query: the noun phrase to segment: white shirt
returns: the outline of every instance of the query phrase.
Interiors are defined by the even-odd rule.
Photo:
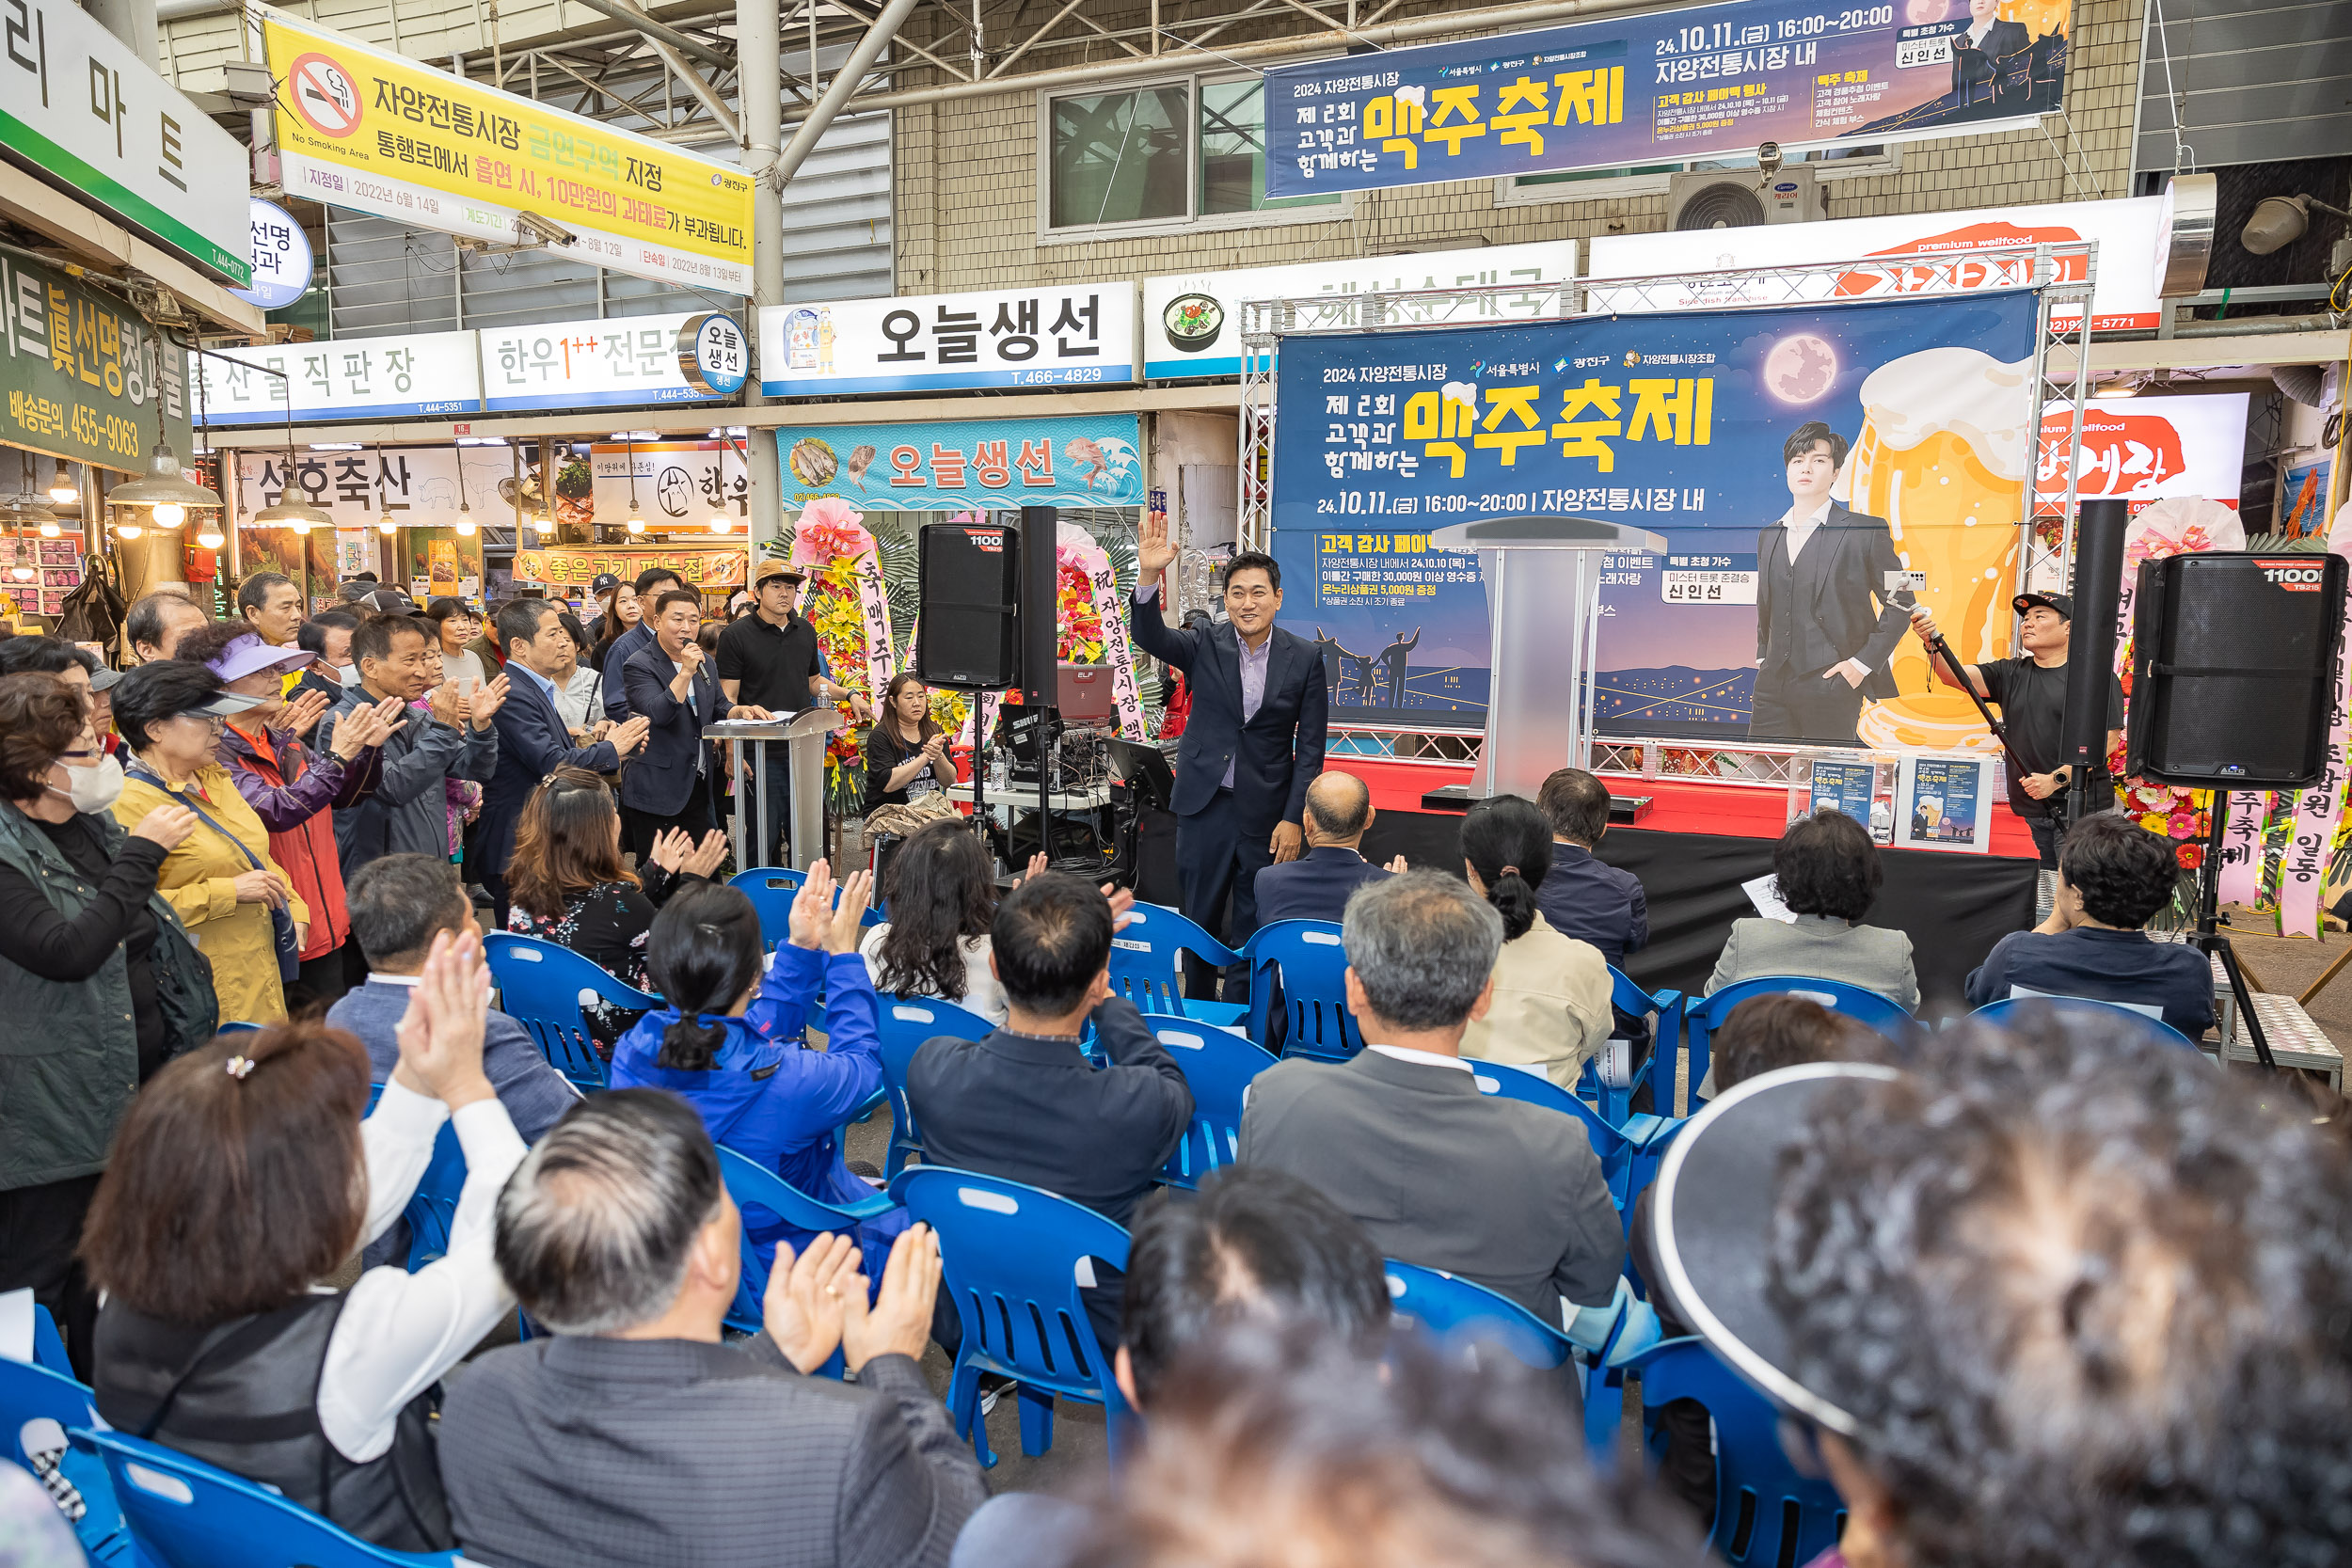
[[[1966,33],[1970,47],[1981,49],[1983,40],[1994,22],[1998,20],[1997,16],[1978,20],[1972,20]]]
[[[1001,1027],[1009,1019],[1009,1000],[991,969],[992,940],[984,934],[964,938],[961,945],[965,968],[964,997],[956,1005]],[[886,921],[869,929],[862,940],[859,950],[878,992],[883,992],[879,946],[891,927]]]
[[[601,672],[582,662],[577,668],[564,688],[553,694],[554,704],[567,727],[583,731],[592,729],[597,718],[601,718]]]
[[[1818,506],[1800,517],[1794,503],[1779,520],[1786,532],[1786,546],[1792,567],[1805,545],[1825,521],[1833,500],[1825,497]],[[1839,667],[1852,671],[1857,681],[1868,678],[1871,670],[1857,658],[1848,658]]]
[[[412,1275],[397,1265],[370,1269],[353,1286],[329,1340],[315,1402],[322,1431],[339,1452],[357,1464],[374,1460],[389,1450],[401,1409],[454,1366],[514,1305],[493,1257],[495,1208],[500,1193],[527,1152],[503,1106],[494,1097],[466,1106],[453,1118],[469,1173],[452,1224],[447,1255]],[[447,1111],[441,1102],[389,1082],[361,1131],[369,1196],[361,1244],[377,1239],[405,1209],[427,1165]],[[415,985],[416,976],[373,975],[388,983]]]
[[[1417,1064],[1448,1067],[1474,1074],[1475,1070],[1469,1063],[1457,1055],[1447,1055],[1412,1049],[1368,1042],[1366,1048],[1400,1061]]]

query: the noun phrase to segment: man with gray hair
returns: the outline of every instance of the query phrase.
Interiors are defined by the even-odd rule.
[[[1280,1169],[1308,1182],[1365,1226],[1387,1258],[1451,1273],[1495,1290],[1586,1345],[1601,1342],[1619,1290],[1626,1241],[1597,1157],[1579,1121],[1551,1109],[1479,1091],[1471,1066],[1458,1054],[1465,1029],[1487,1010],[1503,928],[1500,915],[1462,879],[1429,869],[1368,882],[1352,895],[1345,910],[1346,1002],[1366,1047],[1344,1065],[1283,1061],[1254,1080],[1242,1123],[1239,1163]]]
[[[495,1259],[524,1308],[552,1334],[482,1355],[451,1391],[440,1424],[440,1460],[454,1531],[467,1560],[501,1568],[555,1568],[556,1564],[690,1562],[707,1568],[761,1568],[784,1562],[881,1568],[945,1568],[962,1523],[987,1496],[979,1470],[920,1370],[941,1271],[935,1236],[918,1224],[898,1237],[871,1306],[857,1247],[842,1235],[822,1236],[799,1257],[781,1244],[764,1298],[764,1333],[743,1343],[723,1343],[721,1325],[739,1291],[741,1217],[724,1187],[715,1148],[692,1106],[663,1090],[600,1093],[579,1104],[532,1149],[500,1196]],[[818,1375],[838,1346],[856,1385]]]
[[[173,657],[179,639],[186,633],[208,623],[211,617],[183,592],[172,588],[148,594],[131,604],[124,620],[124,635],[137,662],[142,664]]]

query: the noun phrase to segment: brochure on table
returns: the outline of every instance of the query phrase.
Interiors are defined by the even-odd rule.
[[[1901,758],[1897,797],[1894,845],[1900,847],[1975,853],[1991,852],[1991,808],[1999,790],[1994,758],[1979,753],[1915,753]]]
[[[1863,825],[1877,844],[1883,847],[1892,844],[1895,823],[1896,766],[1892,758],[1858,753],[1850,755],[1816,757],[1811,766],[1809,797],[1803,807],[1808,814],[1825,807],[1842,812]]]

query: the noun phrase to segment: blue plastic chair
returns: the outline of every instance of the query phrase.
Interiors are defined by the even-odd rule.
[[[157,1568],[447,1568],[457,1560],[455,1553],[405,1554],[373,1545],[265,1488],[166,1448],[117,1432],[77,1428],[70,1433],[75,1447],[102,1458],[140,1555]]]
[[[1587,1368],[1577,1346],[1559,1329],[1497,1291],[1445,1272],[1387,1259],[1383,1267],[1393,1311],[1448,1344],[1494,1343],[1531,1368],[1554,1371],[1574,1362],[1573,1373],[1581,1389],[1588,1386]],[[1588,1396],[1584,1402],[1587,1450],[1598,1458],[1611,1453],[1611,1434],[1622,1418],[1622,1411],[1606,1409],[1606,1402]],[[1600,1354],[1604,1357],[1624,1326],[1625,1314],[1620,1312]]]
[[[246,1022],[224,1022],[219,1024],[216,1033],[225,1034],[250,1032],[257,1032],[262,1027],[259,1023]]]
[[[751,899],[758,915],[764,950],[771,951],[788,939],[790,907],[806,879],[804,872],[778,867],[761,867],[737,873],[726,884],[743,891]],[[862,913],[861,926],[871,928],[887,918],[879,907],[869,905]],[[836,889],[835,903],[837,908],[839,893]]]
[[[1648,1443],[1653,1454],[1663,1454],[1664,1438],[1657,1424],[1660,1408],[1677,1399],[1692,1399],[1706,1407],[1713,1420],[1718,1499],[1709,1544],[1730,1564],[1764,1568],[1808,1562],[1836,1544],[1843,1525],[1843,1504],[1827,1480],[1802,1476],[1788,1459],[1780,1442],[1780,1418],[1773,1405],[1730,1370],[1696,1337],[1665,1340],[1628,1359],[1624,1370],[1638,1376]]]
[[[25,1448],[26,1423],[42,1420],[56,1422],[56,1433],[44,1434],[57,1442],[72,1429],[98,1424],[92,1393],[63,1368],[42,1364],[41,1328],[54,1339],[56,1333],[45,1310],[36,1307],[36,1362],[29,1364],[0,1358],[0,1456],[37,1473],[34,1453]],[[79,1496],[82,1514],[71,1522],[83,1551],[95,1563],[134,1562],[133,1544],[104,1465],[93,1454],[70,1447],[55,1459],[57,1471]],[[45,1460],[54,1450],[50,1443],[39,1445]]]
[[[1708,997],[1689,999],[1683,1011],[1690,1106],[1693,1115],[1702,1103],[1699,1092],[1709,1060],[1708,1040],[1733,1007],[1749,997],[1771,994],[1798,994],[1870,1027],[1899,1046],[1908,1044],[1916,1027],[1915,1019],[1889,998],[1849,983],[1820,978],[1781,975],[1754,977],[1728,986]]]
[[[1987,1004],[1965,1016],[1987,1023],[2001,1024],[2024,1009],[2044,1006],[2068,1013],[2128,1023],[2153,1038],[2194,1052],[2201,1048],[2184,1033],[2160,1019],[2101,999],[2052,996],[2005,998]]]
[[[650,1011],[664,1006],[662,999],[628,987],[588,959],[554,942],[524,935],[498,932],[483,938],[484,951],[499,991],[501,1008],[523,1026],[553,1067],[583,1093],[605,1088],[608,1069],[593,1044],[579,1001],[580,991],[590,991],[617,1007]]]
[[[738,1293],[723,1321],[726,1328],[748,1334],[758,1332],[763,1325],[763,1303],[771,1270],[749,1237],[755,1210],[802,1230],[830,1232],[850,1228],[861,1221],[884,1215],[898,1207],[887,1195],[878,1190],[870,1199],[846,1205],[832,1204],[801,1191],[774,1172],[729,1148],[718,1148],[723,1181],[745,1218]]]
[[[921,1154],[921,1137],[906,1092],[907,1071],[917,1050],[928,1040],[941,1036],[975,1041],[986,1037],[995,1028],[988,1020],[960,1006],[936,998],[884,995],[878,998],[880,1052],[893,1126],[885,1164],[885,1177],[896,1178],[906,1166],[909,1156]]]
[[[444,1121],[437,1135],[432,1154],[402,1217],[409,1227],[411,1243],[405,1267],[412,1274],[446,1254],[455,1210],[462,1195],[468,1170],[453,1122]],[[371,1083],[366,1110],[372,1115],[383,1092],[382,1083]]]
[[[1285,1025],[1281,1055],[1341,1062],[1353,1057],[1362,1047],[1361,1034],[1346,1011],[1343,977],[1347,963],[1338,923],[1288,919],[1261,927],[1248,944],[1251,969],[1250,1037],[1259,1040],[1271,1040],[1277,979]]]
[[[1183,1071],[1195,1101],[1193,1117],[1179,1145],[1157,1175],[1163,1184],[1191,1190],[1207,1172],[1238,1163],[1238,1141],[1244,1097],[1250,1082],[1278,1059],[1245,1037],[1188,1019],[1146,1014],[1144,1020],[1159,1041],[1169,1049]]]
[[[1190,952],[1201,962],[1219,967],[1240,963],[1245,956],[1226,946],[1184,914],[1166,906],[1137,902],[1129,920],[1115,935],[1109,971],[1114,990],[1133,1002],[1140,1012],[1170,1015],[1218,1024],[1239,1023],[1248,1010],[1248,1004],[1185,999],[1179,953]]]
[[[1583,1128],[1598,1159],[1613,1203],[1628,1225],[1632,1200],[1639,1190],[1634,1183],[1639,1157],[1646,1141],[1670,1126],[1666,1119],[1645,1114],[1635,1116],[1622,1128],[1610,1125],[1599,1114],[1534,1069],[1466,1057],[1481,1093],[1534,1103],[1575,1117]],[[1647,1167],[1654,1178],[1654,1162]]]
[[[1675,1085],[1666,1082],[1661,1101],[1653,1071],[1660,1060],[1676,1061],[1681,1035],[1684,993],[1668,988],[1648,993],[1616,966],[1610,966],[1613,1008],[1633,1017],[1655,1016],[1650,1054],[1633,1070],[1625,1085],[1611,1085],[1600,1077],[1597,1057],[1588,1061],[1578,1085],[1578,1096],[1589,1099],[1612,1126],[1622,1126],[1629,1117],[1630,1099],[1645,1083],[1653,1085],[1653,1101],[1671,1111]]]
[[[1090,1210],[1036,1187],[950,1167],[924,1166],[902,1171],[891,1183],[890,1196],[939,1234],[946,1290],[954,1300],[963,1331],[951,1374],[946,1405],[960,1435],[968,1435],[983,1468],[997,1463],[977,1411],[982,1372],[1017,1380],[1023,1452],[1033,1457],[1051,1449],[1055,1396],[1104,1405],[1115,1444],[1128,1409],[1114,1378],[1109,1355],[1098,1343],[1076,1280],[1079,1260],[1091,1257],[1123,1271],[1128,1261],[1128,1231]]]

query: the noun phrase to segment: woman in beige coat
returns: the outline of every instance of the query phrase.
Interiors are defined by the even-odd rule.
[[[1586,1061],[1598,1052],[1613,1027],[1612,985],[1607,963],[1593,945],[1563,935],[1547,924],[1534,895],[1551,864],[1551,832],[1549,822],[1533,803],[1517,796],[1498,796],[1474,805],[1464,819],[1461,843],[1469,882],[1502,915],[1505,940],[1494,970],[1494,997],[1485,1017],[1471,1022],[1459,1048],[1463,1056],[1535,1068],[1563,1088],[1573,1089]]]
[[[269,833],[215,755],[228,714],[248,710],[265,700],[226,693],[217,676],[201,664],[177,659],[146,664],[128,673],[113,689],[115,724],[134,756],[113,815],[128,829],[159,805],[181,804],[198,813],[196,829],[166,857],[156,886],[211,962],[222,1022],[271,1022],[286,1017],[273,916],[281,910],[294,921],[297,951],[310,916],[307,906],[293,895],[290,878],[269,856]]]

